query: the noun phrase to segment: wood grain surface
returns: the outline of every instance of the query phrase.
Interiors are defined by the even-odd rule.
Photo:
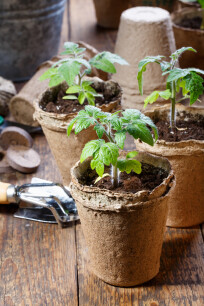
[[[186,229],[180,229],[166,228],[162,252],[160,272],[154,279],[140,286],[129,288],[121,288],[108,285],[93,275],[89,268],[88,252],[82,231],[80,223],[74,223],[67,228],[62,229],[57,225],[52,225],[14,218],[13,213],[17,209],[17,205],[1,205],[0,210],[0,306],[21,305],[91,305],[132,305],[151,306],[182,305],[200,306],[204,305],[204,246],[203,242],[204,232],[203,226]],[[65,14],[60,49],[62,50],[63,42],[67,40],[77,41],[84,40],[100,50],[113,50],[117,32],[110,30],[104,30],[97,27],[92,0],[70,0]],[[59,173],[44,136],[34,136],[34,148],[40,155],[42,162],[36,173],[27,175],[15,172],[0,175],[0,180],[15,184],[30,182],[33,176],[54,181],[61,181]],[[130,139],[127,140],[126,149],[131,148]],[[18,84],[17,87],[19,91],[23,84]]]

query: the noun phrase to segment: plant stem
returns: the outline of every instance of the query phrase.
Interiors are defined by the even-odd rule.
[[[172,86],[172,91],[171,104],[170,125],[172,131],[175,127],[175,117],[176,113],[175,109],[176,101],[176,85],[174,80],[171,84]]]
[[[116,187],[114,188],[118,187],[118,182],[119,184],[118,179],[118,168],[117,167],[112,165],[112,179],[113,187]]]

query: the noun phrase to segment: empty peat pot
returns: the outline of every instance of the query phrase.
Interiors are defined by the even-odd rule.
[[[46,137],[52,153],[54,157],[62,177],[63,183],[64,185],[68,186],[70,182],[70,169],[80,158],[81,153],[84,146],[88,141],[98,138],[94,129],[91,127],[77,135],[72,131],[68,138],[66,131],[68,126],[72,119],[76,116],[77,112],[71,112],[68,114],[59,114],[52,112],[48,112],[42,109],[50,102],[54,102],[58,94],[61,90],[65,93],[67,87],[66,83],[62,83],[62,84],[52,88],[49,88],[41,94],[39,98],[34,101],[34,105],[35,109],[34,117],[39,123],[42,127],[44,133]],[[105,82],[98,78],[92,78],[93,83],[97,86],[99,86],[95,84],[104,84],[104,88],[115,92],[115,96],[110,103],[104,104],[100,107],[102,111],[109,112],[113,111],[120,106],[122,92],[120,86],[116,82],[112,81],[105,81]]]
[[[160,265],[160,258],[166,221],[168,205],[168,192],[171,187],[173,179],[173,174],[170,164],[167,159],[140,152],[136,157],[140,162],[152,165],[161,168],[167,172],[166,177],[161,184],[151,191],[143,190],[136,193],[128,193],[116,192],[105,189],[83,185],[81,182],[90,166],[90,159],[85,160],[82,164],[78,162],[71,170],[72,180],[70,186],[71,192],[76,203],[80,218],[83,231],[88,248],[90,259],[90,265],[93,272],[95,274],[104,281],[113,285],[126,287],[141,284],[153,278],[158,273]]]
[[[162,140],[157,140],[156,144],[152,147],[149,146],[139,141],[136,141],[136,147],[139,151],[143,151],[168,158],[172,166],[174,172],[176,183],[170,192],[169,201],[169,209],[167,221],[167,226],[176,227],[187,227],[197,225],[204,222],[204,140],[199,140],[191,139],[177,142],[173,142]],[[188,121],[191,115],[196,121],[200,120],[204,121],[204,109],[200,109],[193,107],[186,107],[181,105],[177,105],[177,119]],[[170,109],[170,105],[162,108],[158,108],[154,110],[146,112],[146,115],[150,117],[155,122],[161,119],[168,120]]]
[[[115,48],[115,53],[126,59],[129,65],[116,65],[117,72],[111,77],[120,84],[123,90],[122,108],[136,108],[139,110],[143,110],[144,100],[153,90],[164,90],[166,87],[165,77],[161,75],[161,70],[160,66],[156,64],[147,67],[147,71],[143,82],[144,94],[142,98],[137,83],[138,64],[146,56],[159,54],[167,57],[176,50],[171,20],[169,12],[163,9],[156,7],[135,7],[127,10],[122,13]],[[159,102],[159,104],[163,103],[163,100]]]

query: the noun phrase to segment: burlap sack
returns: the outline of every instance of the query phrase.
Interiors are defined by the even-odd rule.
[[[48,69],[57,61],[63,57],[61,56],[55,56],[51,60],[41,64],[33,77],[26,84],[18,94],[11,100],[10,105],[10,110],[12,114],[16,121],[25,124],[35,126],[39,123],[33,119],[34,107],[33,103],[36,98],[46,90],[48,86],[49,80],[41,81],[39,79],[42,74]],[[89,45],[85,43],[80,41],[78,43],[80,47],[86,48],[86,51],[83,57],[88,60],[93,57],[98,53],[98,50]],[[108,80],[108,74],[100,70],[93,68],[91,76],[95,76],[99,77],[104,80]]]
[[[169,211],[167,221],[167,226],[176,227],[187,227],[199,224],[204,222],[204,141],[195,140],[191,140],[176,142],[166,142],[163,140],[158,140],[156,144],[152,147],[144,143],[136,141],[136,147],[139,151],[143,151],[158,155],[159,156],[167,157],[171,164],[175,175],[176,184],[170,193],[169,202]],[[145,113],[154,120],[157,116],[166,118],[169,114],[169,106],[151,111]],[[191,108],[177,105],[177,113],[182,116],[183,112],[187,112],[187,113],[204,115],[204,109]]]
[[[184,46],[191,46],[198,52],[196,53],[188,51],[182,54],[181,58],[179,59],[179,63],[182,68],[195,67],[204,70],[204,30],[197,29],[185,28],[178,25],[183,18],[187,17],[191,18],[199,16],[202,17],[202,9],[192,8],[186,8],[172,14],[173,29],[177,48],[181,48]]]
[[[91,270],[100,278],[106,282],[113,285],[126,287],[141,284],[151,279],[158,273],[160,264],[160,258],[167,213],[167,208],[168,189],[172,186],[173,174],[169,163],[165,158],[160,158],[144,153],[140,153],[137,157],[140,161],[160,167],[166,170],[169,174],[167,178],[156,188],[152,192],[143,190],[134,194],[132,193],[119,193],[95,187],[84,186],[79,183],[79,179],[85,173],[90,162],[90,158],[82,164],[78,163],[71,169],[72,181],[70,185],[72,195],[76,202],[79,213],[83,231],[89,251]]]
[[[42,127],[44,133],[46,137],[51,150],[61,174],[64,185],[69,185],[70,181],[70,169],[80,158],[81,153],[84,146],[88,141],[98,138],[97,137],[96,133],[91,126],[88,130],[82,131],[79,135],[75,135],[73,131],[68,139],[66,132],[67,127],[70,122],[76,115],[76,113],[64,114],[58,114],[46,112],[41,109],[40,106],[44,101],[52,101],[52,98],[56,91],[59,91],[61,87],[66,85],[62,84],[54,88],[48,89],[37,99],[34,103],[35,110],[34,117]],[[121,90],[115,100],[108,104],[104,104],[101,109],[106,112],[110,112],[115,110],[119,107],[121,99],[122,93]],[[117,83],[111,81],[105,81],[106,86],[111,86]],[[119,85],[116,86],[120,89]],[[97,80],[94,77],[93,80]]]

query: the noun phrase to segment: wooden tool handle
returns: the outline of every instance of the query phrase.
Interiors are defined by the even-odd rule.
[[[0,204],[9,204],[9,202],[7,198],[7,190],[8,188],[11,184],[0,182]]]

